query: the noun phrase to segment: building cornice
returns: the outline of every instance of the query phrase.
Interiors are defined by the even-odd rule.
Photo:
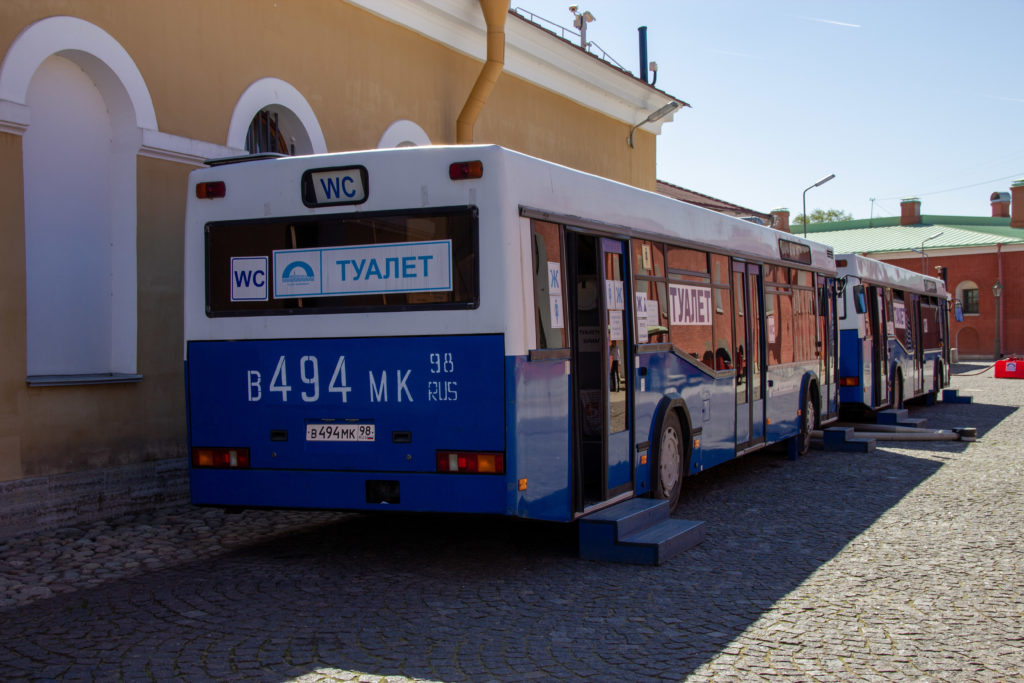
[[[505,72],[632,126],[644,120],[649,114],[667,103],[678,99],[651,86],[613,65],[597,58],[562,38],[514,13],[509,13],[506,28]],[[486,60],[486,25],[478,3],[473,0],[346,0],[352,4],[385,19],[481,61]],[[671,114],[656,122],[644,124],[641,129],[658,134],[662,124],[672,120]],[[467,83],[467,94],[472,84]]]

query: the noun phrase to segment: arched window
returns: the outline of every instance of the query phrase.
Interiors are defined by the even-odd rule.
[[[972,281],[964,281],[957,285],[955,292],[956,299],[960,301],[965,315],[975,315],[979,314],[979,289],[977,284]]]
[[[229,147],[243,148],[252,153],[315,154],[327,152],[325,140],[319,123],[311,107],[299,91],[289,84],[276,78],[264,78],[256,81],[247,88],[236,104],[229,127],[227,143]]]
[[[377,147],[382,148],[421,146],[428,146],[432,143],[424,130],[412,121],[401,119],[390,124],[379,140]]]
[[[106,382],[136,380],[138,335],[136,165],[143,129],[157,130],[155,114],[147,88],[132,58],[109,34],[94,25],[73,17],[50,17],[29,26],[14,40],[0,68],[0,100],[25,110],[22,146],[25,225],[26,363],[29,384]]]

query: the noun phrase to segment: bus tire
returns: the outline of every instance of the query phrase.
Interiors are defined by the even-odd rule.
[[[652,493],[655,498],[667,500],[671,511],[675,510],[679,502],[685,467],[686,439],[678,415],[674,410],[669,410],[665,415],[658,438],[653,470]]]
[[[802,404],[801,418],[798,447],[798,451],[799,455],[806,455],[809,451],[811,446],[812,432],[816,426],[817,416],[817,411],[816,404],[814,400],[814,389],[813,385],[808,385],[804,392]]]

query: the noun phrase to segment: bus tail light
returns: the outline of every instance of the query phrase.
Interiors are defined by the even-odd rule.
[[[194,447],[192,451],[192,467],[213,468],[224,468],[247,469],[250,465],[250,456],[248,448],[214,448]]]
[[[469,452],[463,451],[437,451],[437,471],[443,473],[503,474],[505,470],[504,453]]]
[[[195,189],[197,199],[207,199],[222,198],[226,196],[226,184],[222,181],[198,182]]]
[[[482,177],[483,168],[481,160],[475,161],[457,162],[451,164],[449,168],[449,176],[451,180],[478,179]]]
[[[859,378],[855,376],[848,377],[840,377],[840,386],[853,387],[859,386],[860,384]]]

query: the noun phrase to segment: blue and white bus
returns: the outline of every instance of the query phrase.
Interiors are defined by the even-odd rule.
[[[943,280],[855,254],[845,254],[835,257],[844,292],[839,299],[840,353],[840,400],[843,407],[861,411],[888,408],[901,408],[906,400],[924,397],[932,399],[949,382],[950,348],[948,341],[948,296]]]
[[[682,477],[777,442],[806,451],[811,429],[835,419],[839,407],[834,258],[824,245],[494,146],[450,146],[382,150],[216,164],[191,173],[187,208],[185,312],[191,501],[203,505],[485,513],[565,522],[637,495],[677,501]]]

